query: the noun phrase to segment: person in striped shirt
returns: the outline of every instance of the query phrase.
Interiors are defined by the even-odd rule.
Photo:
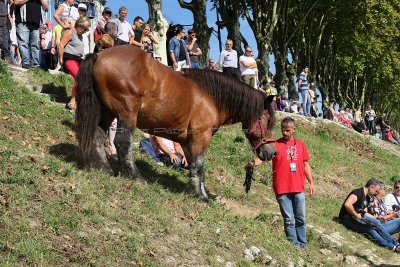
[[[298,82],[298,92],[301,93],[302,97],[302,105],[303,111],[305,116],[311,116],[311,100],[308,89],[309,89],[307,78],[308,72],[308,68],[309,67],[305,66],[299,77]]]

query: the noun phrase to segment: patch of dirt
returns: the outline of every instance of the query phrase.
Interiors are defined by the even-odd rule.
[[[253,207],[246,205],[244,205],[234,200],[230,199],[219,198],[221,199],[217,200],[222,204],[229,210],[231,210],[234,215],[247,218],[255,218],[262,213],[266,213],[268,212],[259,208]]]

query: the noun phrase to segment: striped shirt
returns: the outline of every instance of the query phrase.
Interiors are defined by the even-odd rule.
[[[300,90],[302,91],[303,90],[308,90],[308,84],[306,76],[307,75],[303,72],[302,71],[299,77],[299,80],[301,80]]]

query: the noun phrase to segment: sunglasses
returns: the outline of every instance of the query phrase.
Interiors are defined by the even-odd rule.
[[[400,187],[400,186],[395,186],[395,189],[399,189]]]
[[[246,50],[246,52],[253,52],[250,50]]]

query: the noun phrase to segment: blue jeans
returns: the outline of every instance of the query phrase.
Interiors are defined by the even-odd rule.
[[[388,233],[392,235],[393,234],[400,232],[400,218],[396,219],[394,219],[387,222],[381,225],[386,229]]]
[[[369,121],[368,119],[367,123],[367,127],[370,134],[371,135],[373,135],[375,131],[375,124],[374,120]]]
[[[171,163],[171,158],[166,154],[158,154],[159,157],[162,162],[167,166],[171,166],[176,169],[180,169],[182,166],[182,159],[183,159],[182,155],[178,153],[174,153],[179,159],[180,160],[179,162],[175,162]]]
[[[301,90],[302,100],[303,115],[307,115],[311,116],[311,99],[308,90]]]
[[[200,69],[200,64],[197,62],[191,62],[191,68],[194,69]]]
[[[39,37],[39,26],[31,23],[16,23],[16,29],[18,44],[22,60],[22,65],[26,65],[34,67],[39,67],[39,45],[38,41]]]
[[[379,244],[390,249],[391,249],[399,243],[388,233],[388,232],[385,228],[380,222],[379,220],[364,215],[363,218],[364,218],[370,221],[380,229],[382,233],[382,235],[375,230],[367,226],[360,225],[355,222],[350,218],[347,218],[341,219],[342,224],[349,229],[360,233],[366,233],[368,234]]]
[[[305,204],[305,193],[304,192],[300,193],[294,193],[280,194],[275,196],[279,204],[280,210],[284,220],[284,227],[286,235],[291,243],[303,249],[307,249],[306,230]]]

